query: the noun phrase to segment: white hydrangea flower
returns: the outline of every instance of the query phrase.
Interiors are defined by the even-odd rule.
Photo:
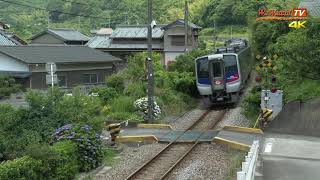
[[[134,102],[134,107],[140,111],[140,112],[144,113],[145,117],[148,113],[148,98],[146,97],[144,97],[139,99]],[[154,112],[153,116],[156,118],[159,117],[161,113],[161,109],[160,108],[156,102],[157,101],[154,101],[153,110],[153,114]]]

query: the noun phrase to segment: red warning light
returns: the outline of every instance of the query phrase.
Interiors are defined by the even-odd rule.
[[[255,78],[256,82],[261,82],[262,78],[258,76]]]
[[[272,93],[276,93],[277,92],[277,88],[275,87],[274,86],[271,90]]]

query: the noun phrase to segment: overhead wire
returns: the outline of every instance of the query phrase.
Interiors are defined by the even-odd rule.
[[[66,12],[55,10],[48,9],[40,7],[33,6],[25,4],[17,3],[19,2],[14,2],[6,0],[0,0],[2,2],[4,2],[10,4],[26,7],[34,9],[42,10],[52,12],[63,14],[71,15],[74,16],[78,16],[88,18],[105,19],[110,19],[108,18],[96,16],[93,16],[81,14],[78,14]]]

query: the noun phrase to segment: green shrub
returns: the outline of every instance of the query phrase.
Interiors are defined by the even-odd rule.
[[[98,87],[93,89],[92,88],[91,93],[98,93],[99,97],[105,106],[108,102],[109,102],[114,98],[119,96],[119,94],[115,88],[109,87]]]
[[[250,122],[251,120],[251,125],[255,125],[254,124],[258,115],[260,111],[260,92],[257,87],[254,87],[249,93],[249,95],[245,97],[244,102],[243,100],[242,106],[244,109],[244,115],[249,118]]]
[[[120,96],[117,98],[113,99],[113,101],[111,103],[111,111],[114,112],[134,112],[134,108],[133,104],[134,102],[134,98],[127,96]]]
[[[7,97],[9,97],[11,93],[15,93],[21,91],[22,89],[22,85],[16,83],[14,79],[6,76],[0,76],[0,99]]]
[[[146,90],[145,85],[140,81],[136,81],[138,82],[134,82],[128,85],[129,86],[125,89],[124,94],[128,96],[137,98],[144,97],[146,94]]]
[[[79,172],[79,163],[77,159],[78,158],[76,145],[69,141],[65,141],[63,142],[59,142],[51,146],[44,144],[35,144],[28,147],[26,151],[27,155],[35,159],[42,161],[41,174],[39,172],[39,176],[41,175],[42,179],[74,179],[75,175]]]
[[[196,85],[195,78],[192,73],[184,72],[181,73],[175,72],[171,73],[170,72],[169,76],[173,83],[173,89],[177,90],[176,91],[184,93],[194,97],[196,97],[199,95],[197,89]]]
[[[123,76],[119,73],[117,74],[113,74],[110,76],[106,78],[106,83],[108,88],[109,87],[116,89],[117,92],[119,93],[123,92],[124,88],[124,80]]]
[[[69,141],[69,140],[75,143],[77,147],[78,156],[77,156],[80,166],[80,170],[83,171],[89,171],[97,167],[101,164],[103,158],[100,135],[90,126],[88,125],[74,125],[68,124],[58,129],[56,129],[56,130],[52,136],[52,140],[51,143],[56,143],[60,141]]]
[[[82,164],[78,161],[79,156],[78,155],[78,151],[76,145],[68,141],[64,141],[66,142],[58,142],[51,147],[50,147],[57,155],[57,159],[55,159],[54,168],[51,172],[54,175],[55,179],[74,179],[75,175],[79,172],[79,168]]]
[[[184,102],[181,96],[180,96],[181,94],[171,89],[164,89],[156,88],[155,95],[156,93],[157,101],[162,111],[162,115],[170,115],[175,114],[181,112],[186,109],[187,109],[188,105]]]
[[[127,120],[132,121],[142,121],[143,119],[144,118],[140,115],[130,112],[114,112],[110,113],[107,117],[109,118],[107,119],[114,120],[123,121]]]
[[[36,160],[28,156],[23,156],[23,157],[13,160],[5,161],[0,164],[0,179],[3,180],[37,180],[42,178],[38,175],[41,171],[42,164],[40,160]]]

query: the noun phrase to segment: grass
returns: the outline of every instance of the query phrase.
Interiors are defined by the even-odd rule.
[[[230,165],[227,173],[224,179],[227,180],[234,180],[236,176],[236,172],[240,170],[242,163],[246,154],[245,152],[241,151],[240,151],[229,149],[230,152],[232,156],[231,155],[230,161]]]
[[[305,79],[298,82],[294,82],[283,85],[284,89],[285,98],[285,102],[295,101],[296,100],[305,101],[309,100],[313,98],[320,97],[320,81],[318,80],[311,80]]]

